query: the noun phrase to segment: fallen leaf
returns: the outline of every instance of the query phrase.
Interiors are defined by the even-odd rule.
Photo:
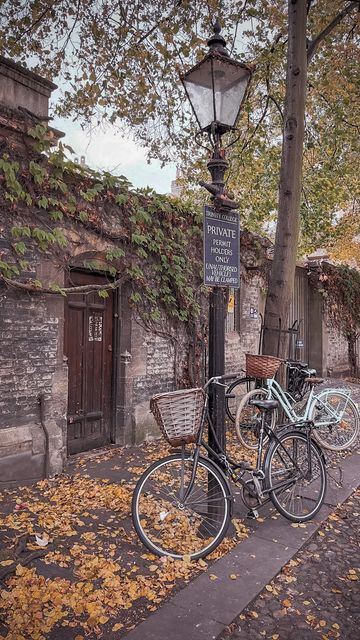
[[[230,574],[229,578],[232,580],[236,580],[237,578],[238,577],[234,574]]]

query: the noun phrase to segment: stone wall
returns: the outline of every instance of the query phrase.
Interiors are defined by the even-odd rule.
[[[326,349],[324,355],[324,372],[326,375],[334,377],[349,374],[348,348],[348,344],[346,339],[342,336],[338,330],[333,328],[329,323],[324,328]]]

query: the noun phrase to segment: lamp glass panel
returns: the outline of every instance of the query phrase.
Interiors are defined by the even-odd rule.
[[[211,66],[211,60],[208,58],[200,65],[185,76],[183,80],[190,101],[194,112],[202,129],[210,125],[215,119],[213,105],[213,92]]]
[[[235,126],[240,109],[250,77],[250,73],[244,68],[225,59],[214,58],[213,63],[214,84],[216,111],[216,119],[224,125]]]

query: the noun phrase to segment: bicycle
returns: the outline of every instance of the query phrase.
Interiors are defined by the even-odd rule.
[[[276,399],[290,423],[299,423],[311,420],[315,427],[313,435],[319,445],[334,451],[340,451],[346,449],[352,445],[358,437],[359,429],[359,413],[355,404],[350,397],[351,392],[341,389],[325,389],[315,394],[314,387],[323,382],[323,378],[318,378],[311,375],[303,380],[304,385],[310,389],[304,405],[297,403],[290,393],[284,391],[274,377],[282,361],[271,356],[246,354],[247,360],[247,371],[263,379],[263,387],[251,390],[243,396],[238,406],[235,424],[236,433],[239,441],[245,448],[256,449],[258,445],[258,439],[260,416],[250,401],[254,399]],[[276,417],[273,413],[271,427],[275,426]]]
[[[250,391],[256,388],[261,388],[262,384],[261,379],[246,375],[245,369],[242,373],[234,374],[234,378],[227,387],[225,393],[225,408],[226,414],[231,422],[235,423],[236,417],[237,409],[242,398]],[[305,381],[306,378],[316,375],[316,370],[309,367],[307,363],[301,362],[290,359],[283,361],[287,368],[287,383],[286,392],[293,402],[297,402],[301,401],[309,389],[309,385]]]
[[[224,538],[232,517],[233,498],[229,481],[241,486],[241,495],[251,517],[258,517],[257,509],[270,501],[282,515],[293,522],[305,522],[313,518],[320,508],[324,500],[327,483],[325,460],[321,449],[311,436],[312,422],[302,423],[302,430],[296,430],[274,433],[267,424],[266,415],[279,405],[275,400],[254,401],[255,406],[262,412],[256,467],[251,467],[247,461],[236,461],[230,458],[220,446],[208,412],[208,387],[213,384],[222,384],[230,376],[218,376],[210,379],[203,389],[184,390],[155,396],[151,401],[151,408],[162,433],[173,446],[181,446],[181,451],[153,463],[143,474],[137,483],[132,500],[132,518],[135,529],[141,541],[153,553],[160,556],[202,558],[212,552]],[[212,448],[204,438],[204,427],[207,422],[218,451]],[[265,434],[270,442],[265,454],[263,445]],[[204,457],[200,452],[203,447],[210,457]],[[185,450],[188,443],[195,444],[192,450]]]

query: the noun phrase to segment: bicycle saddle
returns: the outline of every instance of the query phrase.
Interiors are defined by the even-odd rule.
[[[278,408],[279,404],[277,400],[262,400],[252,399],[249,401],[249,405],[252,405],[256,407],[261,411],[271,411],[277,408]]]
[[[315,377],[309,377],[304,379],[304,382],[309,384],[310,386],[314,386],[318,384],[320,384],[324,382],[324,380],[323,378]]]

